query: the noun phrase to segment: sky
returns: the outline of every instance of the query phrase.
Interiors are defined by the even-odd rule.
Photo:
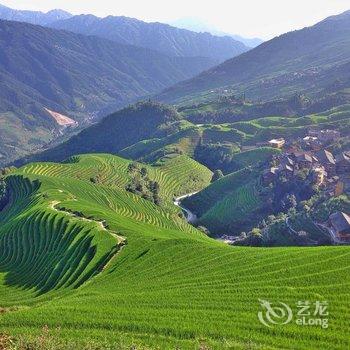
[[[329,16],[350,10],[350,0],[216,0],[178,0],[174,1],[164,0],[66,0],[0,0],[3,5],[18,9],[22,9],[47,11],[56,8],[60,8],[75,14],[91,13],[102,17],[110,15],[122,15],[148,21],[171,22],[183,17],[195,17],[223,31],[248,37],[259,37],[266,40],[283,33],[312,25]]]

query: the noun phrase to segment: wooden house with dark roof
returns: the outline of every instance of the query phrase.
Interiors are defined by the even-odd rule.
[[[336,161],[336,169],[337,173],[342,174],[350,174],[350,156],[349,152],[342,152],[341,154],[337,156]]]
[[[296,162],[299,168],[306,168],[311,169],[314,162],[314,160],[312,156],[307,154],[308,153],[302,153],[296,156]]]
[[[278,175],[278,168],[276,167],[271,167],[263,172],[262,179],[264,185],[266,186],[275,181]]]
[[[335,233],[338,238],[343,241],[350,241],[350,216],[347,214],[343,212],[335,212],[329,216],[329,225],[331,226]]]
[[[329,176],[332,176],[336,174],[336,161],[332,153],[327,150],[322,150],[316,153],[316,157],[318,161],[325,169]]]

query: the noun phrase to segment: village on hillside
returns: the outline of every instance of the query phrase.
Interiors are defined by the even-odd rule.
[[[282,178],[286,182],[292,182],[298,177],[303,176],[309,180],[315,188],[328,198],[337,197],[350,194],[350,151],[343,151],[339,152],[335,155],[329,150],[331,145],[338,141],[341,137],[340,131],[335,130],[321,129],[309,129],[304,137],[290,142],[282,138],[270,140],[267,144],[271,147],[281,149],[281,153],[273,158],[268,167],[264,170],[261,178],[261,182],[264,187],[272,186],[278,184]],[[327,221],[314,223],[327,231],[331,239],[334,244],[343,244],[350,243],[350,213],[342,211],[335,211],[330,213]]]

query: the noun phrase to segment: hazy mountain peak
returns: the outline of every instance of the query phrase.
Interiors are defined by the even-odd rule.
[[[25,22],[33,24],[46,25],[55,21],[65,19],[72,17],[73,15],[63,10],[58,9],[54,9],[46,13],[38,11],[20,10],[10,8],[6,6],[0,4],[0,19],[16,21]]]
[[[180,28],[194,31],[200,33],[206,32],[218,36],[227,36],[241,42],[247,46],[253,48],[263,43],[263,40],[259,38],[247,38],[240,35],[225,32],[218,29],[214,26],[207,23],[199,18],[195,17],[183,17],[171,22],[170,21],[170,25]]]
[[[350,10],[348,10],[338,15],[331,16],[327,18],[323,21],[320,23],[324,22],[331,21],[340,21],[348,19],[350,19]]]
[[[71,31],[86,35],[94,35],[114,41],[126,44],[147,48],[158,51],[169,56],[186,57],[204,57],[216,60],[217,64],[247,51],[248,47],[241,42],[229,37],[214,36],[208,33],[199,33],[184,29],[180,29],[166,24],[155,22],[149,23],[133,18],[122,16],[109,16],[104,18],[88,15],[76,16],[50,24],[52,28]]]
[[[72,15],[68,12],[64,10],[60,9],[54,9],[49,11],[45,14],[51,14],[63,16],[71,17]]]

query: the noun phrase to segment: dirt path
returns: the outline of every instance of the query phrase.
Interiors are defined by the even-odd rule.
[[[56,206],[62,202],[58,201],[52,201],[49,206],[49,208],[53,210],[70,216],[75,218],[76,219],[97,224],[100,229],[104,231],[105,231],[111,235],[116,239],[118,244],[120,244],[125,243],[126,239],[125,237],[119,235],[115,232],[106,228],[106,225],[104,221],[98,221],[78,216],[73,213],[59,209]]]

